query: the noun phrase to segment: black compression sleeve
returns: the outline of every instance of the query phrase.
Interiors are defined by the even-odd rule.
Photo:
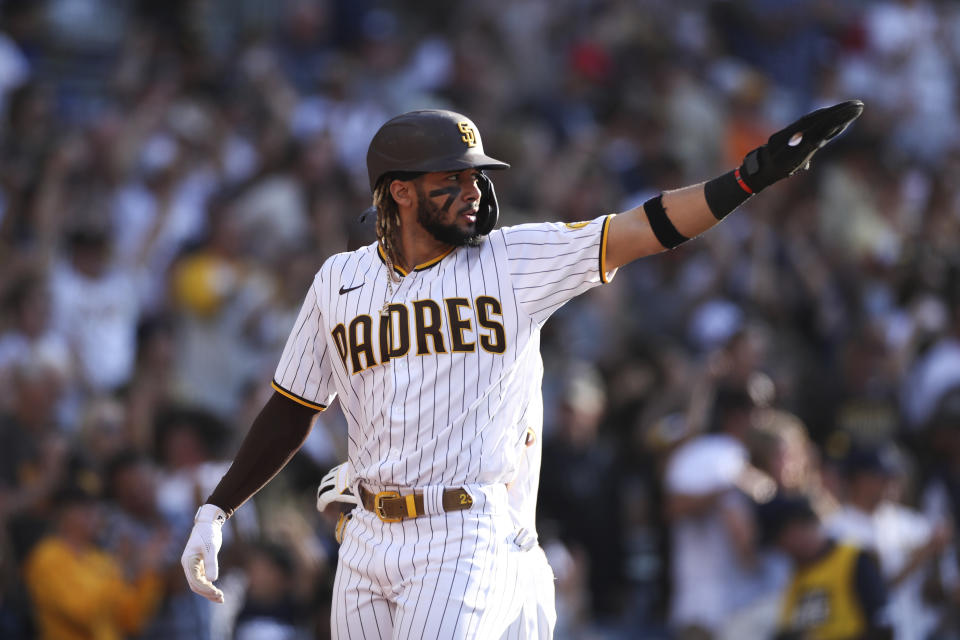
[[[302,405],[278,393],[274,392],[254,421],[242,443],[234,461],[206,502],[218,506],[230,517],[232,513],[271,480],[287,463],[300,448],[310,431],[313,417],[318,411]]]

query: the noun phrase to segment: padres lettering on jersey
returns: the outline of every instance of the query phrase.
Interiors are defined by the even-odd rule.
[[[496,298],[484,295],[472,301],[462,297],[447,298],[441,301],[427,300],[413,301],[411,305],[394,303],[388,305],[385,312],[374,318],[366,314],[355,317],[348,323],[337,324],[330,333],[344,367],[356,374],[367,368],[388,362],[392,359],[405,356],[412,350],[418,356],[447,352],[448,348],[444,336],[450,335],[449,351],[459,353],[472,353],[479,347],[490,353],[503,354],[506,350],[506,337],[502,319],[502,305]]]
[[[542,427],[540,328],[553,312],[575,296],[609,280],[604,263],[609,216],[574,225],[545,223],[495,229],[479,247],[460,247],[408,272],[397,269],[402,281],[389,288],[385,262],[376,244],[330,257],[316,275],[275,372],[274,387],[291,398],[320,410],[339,396],[348,424],[349,458],[357,478],[382,489],[500,483],[512,480],[518,467],[528,426],[538,433]]]
[[[782,629],[786,631],[801,631],[813,640],[842,640],[860,637],[866,630],[866,622],[855,592],[855,568],[860,549],[849,545],[837,545],[824,557],[812,565],[797,572],[792,579],[786,594],[781,621]]]

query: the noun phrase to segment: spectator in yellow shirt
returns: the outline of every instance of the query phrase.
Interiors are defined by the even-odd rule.
[[[24,564],[25,580],[33,605],[40,640],[113,640],[138,633],[154,612],[162,593],[161,579],[154,569],[160,555],[151,550],[134,559],[125,568],[117,558],[102,551],[95,545],[100,519],[100,506],[93,497],[76,489],[71,489],[60,493],[56,502],[56,520],[54,532],[36,545],[29,554]]]
[[[783,599],[779,631],[775,640],[889,640],[893,637],[888,616],[886,591],[875,556],[854,546],[831,540],[805,497],[781,496],[760,507],[760,517],[767,539],[775,544],[791,558],[794,564],[794,572]]]

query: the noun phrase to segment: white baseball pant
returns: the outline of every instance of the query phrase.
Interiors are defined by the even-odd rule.
[[[537,545],[523,553],[522,560],[523,566],[522,571],[525,579],[524,598],[520,614],[502,635],[500,640],[552,640],[556,621],[554,574],[541,547]]]
[[[463,640],[478,638],[500,638],[520,616],[526,600],[529,577],[524,570],[531,556],[513,543],[515,528],[507,507],[506,489],[504,485],[466,486],[474,500],[470,509],[424,516],[392,523],[382,522],[375,514],[358,507],[344,530],[334,588],[331,624],[333,638],[351,640],[394,640],[428,638]]]

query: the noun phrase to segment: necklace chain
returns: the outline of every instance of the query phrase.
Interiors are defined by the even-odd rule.
[[[389,304],[392,302],[394,294],[394,284],[395,280],[399,284],[401,281],[400,277],[394,273],[394,266],[392,260],[386,252],[384,252],[386,256],[387,284],[384,301],[380,311],[380,317],[387,316]]]

